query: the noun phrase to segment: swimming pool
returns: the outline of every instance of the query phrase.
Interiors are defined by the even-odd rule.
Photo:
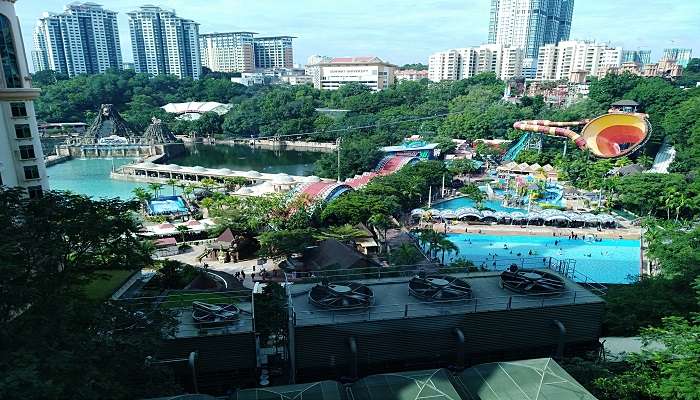
[[[460,197],[454,199],[448,200],[444,202],[432,205],[432,208],[443,210],[456,210],[463,207],[468,207],[475,208],[476,204],[474,200],[466,197]],[[484,206],[498,212],[499,211],[509,212],[518,211],[527,211],[521,208],[514,208],[504,207],[500,200],[485,200],[483,203]]]
[[[159,215],[181,213],[185,213],[189,212],[189,211],[183,199],[179,196],[162,196],[156,199],[148,201],[148,206],[149,214],[154,215]]]
[[[500,267],[509,259],[524,258],[534,263],[542,263],[544,258],[567,259],[575,260],[576,271],[589,277],[599,283],[630,283],[629,276],[638,276],[640,269],[640,240],[604,239],[599,242],[593,242],[556,237],[522,236],[504,236],[469,234],[448,234],[448,238],[459,247],[459,254],[453,253],[445,256],[445,261],[463,258],[471,261],[478,266],[484,263],[487,267],[492,267],[494,261],[502,260],[496,264]],[[553,245],[555,240],[559,242],[557,246]]]

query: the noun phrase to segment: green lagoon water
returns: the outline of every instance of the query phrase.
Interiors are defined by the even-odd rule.
[[[279,151],[255,149],[246,146],[208,145],[198,145],[188,147],[188,155],[171,161],[171,163],[185,166],[200,166],[208,168],[226,168],[245,171],[252,170],[269,173],[286,173],[294,175],[313,175],[313,163],[321,157],[323,153],[294,151]],[[64,190],[99,198],[108,198],[119,197],[123,199],[133,198],[132,190],[137,187],[146,187],[146,184],[114,180],[109,177],[112,167],[118,167],[134,160],[126,158],[115,158],[111,159],[74,159],[48,168],[49,182],[51,190]],[[172,189],[167,187],[162,190],[164,195],[171,194]]]

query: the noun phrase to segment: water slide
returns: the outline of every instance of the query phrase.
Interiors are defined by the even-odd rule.
[[[530,138],[530,134],[531,133],[527,132],[522,135],[518,141],[512,146],[508,150],[504,155],[502,159],[505,161],[514,161],[522,150],[525,148]]]
[[[537,132],[549,135],[564,137],[574,141],[579,148],[588,150],[597,157],[611,159],[622,157],[633,153],[646,144],[651,134],[651,127],[646,114],[632,113],[616,113],[604,114],[592,120],[560,122],[545,120],[518,121],[512,126],[516,129],[528,132]],[[580,134],[569,128],[584,126]]]

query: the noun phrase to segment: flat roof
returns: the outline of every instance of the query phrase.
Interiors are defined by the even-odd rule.
[[[217,326],[209,326],[197,324],[192,317],[192,307],[176,309],[175,317],[179,323],[176,328],[175,337],[180,338],[204,336],[220,335],[236,333],[248,333],[253,331],[252,315],[242,314],[237,321]],[[251,303],[243,302],[239,302],[235,305],[244,311],[251,312]]]
[[[362,321],[399,319],[407,317],[425,317],[443,315],[507,310],[508,308],[517,309],[538,308],[573,304],[602,303],[603,299],[597,295],[554,271],[548,269],[545,271],[558,275],[563,278],[566,284],[564,291],[560,294],[552,296],[522,295],[500,287],[500,272],[495,271],[472,273],[458,273],[449,275],[466,279],[472,290],[472,298],[468,300],[461,300],[449,302],[424,302],[408,294],[408,282],[411,277],[352,280],[369,286],[374,291],[374,304],[369,308],[350,310],[326,310],[318,308],[308,301],[308,293],[317,283],[303,283],[290,285],[297,326],[320,325]]]

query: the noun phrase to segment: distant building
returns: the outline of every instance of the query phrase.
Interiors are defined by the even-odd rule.
[[[618,74],[629,73],[640,76],[649,77],[660,77],[670,79],[675,79],[681,77],[682,75],[683,68],[672,59],[661,59],[659,62],[650,64],[643,65],[633,62],[626,62],[617,68],[609,68],[599,71],[598,76],[600,79],[608,74]]]
[[[71,77],[81,74],[93,74],[105,72],[108,68],[121,69],[123,64],[117,23],[116,12],[105,9],[100,5],[87,2],[75,2],[66,6],[64,12],[59,14],[45,12],[38,21],[33,33],[34,50],[32,52],[32,59],[35,71],[52,70],[66,74]]]
[[[499,79],[507,80],[521,75],[522,58],[524,54],[522,48],[506,47],[491,44],[474,47],[454,49],[432,54],[429,59],[428,76],[430,80],[437,82],[445,80],[457,80],[469,78],[480,73],[489,72],[495,73]]]
[[[314,82],[314,86],[319,89],[326,90],[337,90],[341,86],[348,83],[359,83],[364,85],[375,91],[382,90],[394,83],[394,76],[397,66],[386,62],[377,57],[342,57],[340,58],[334,58],[328,62],[317,64],[321,75]]]
[[[136,72],[145,73],[153,75],[164,74],[172,74],[182,78],[187,77],[198,79],[201,73],[201,61],[199,47],[199,23],[178,17],[174,11],[148,5],[128,13],[130,31],[135,68]]]
[[[123,62],[123,69],[126,70],[134,70],[135,68],[135,64],[132,62]]]
[[[160,108],[166,112],[176,114],[178,119],[185,120],[196,120],[200,118],[202,114],[209,112],[213,112],[221,116],[222,116],[229,112],[233,106],[230,104],[224,104],[216,102],[188,102],[186,103],[170,103]]]
[[[271,37],[259,37],[254,39],[254,47],[255,69],[261,69],[284,68],[293,68],[293,46],[292,42],[295,37],[291,36],[275,36]]]
[[[416,70],[411,69],[407,70],[399,70],[395,72],[395,81],[403,81],[405,80],[410,81],[419,81],[423,79],[428,79],[429,75],[428,70]]]
[[[688,48],[670,48],[664,50],[663,59],[670,60],[675,60],[676,63],[683,68],[686,68],[689,62],[692,57],[692,49]]]
[[[597,76],[601,69],[615,68],[621,65],[623,53],[622,48],[614,48],[602,43],[586,41],[564,41],[557,44],[544,45],[540,49],[536,76],[536,80],[546,81],[551,80],[571,80],[573,75],[574,80],[580,81],[582,74]]]
[[[534,78],[536,71],[538,55],[541,47],[546,44],[554,44],[569,39],[574,5],[574,0],[551,0],[547,1],[531,0],[492,0],[490,15],[488,43],[524,49],[524,55],[522,63],[522,71],[525,77]]]
[[[231,82],[240,84],[245,86],[260,85],[264,85],[270,81],[266,79],[265,74],[259,73],[242,73],[240,77],[234,77],[230,78]]]
[[[311,77],[312,83],[316,82],[320,82],[320,68],[319,64],[331,62],[332,57],[317,55],[313,55],[307,58],[307,62],[305,68],[305,75]]]
[[[631,62],[637,63],[643,65],[651,63],[651,50],[636,50],[632,51],[628,50],[624,50],[622,58],[622,63]]]
[[[44,191],[48,189],[48,181],[33,102],[40,95],[40,90],[31,88],[28,66],[18,19],[14,7],[14,1],[2,0],[0,4],[0,53],[3,67],[0,72],[0,186],[24,188],[30,198],[41,196]]]
[[[208,33],[199,35],[199,43],[202,66],[208,68],[212,71],[225,72],[253,72],[255,68],[254,39],[255,32],[229,32],[227,33]]]

